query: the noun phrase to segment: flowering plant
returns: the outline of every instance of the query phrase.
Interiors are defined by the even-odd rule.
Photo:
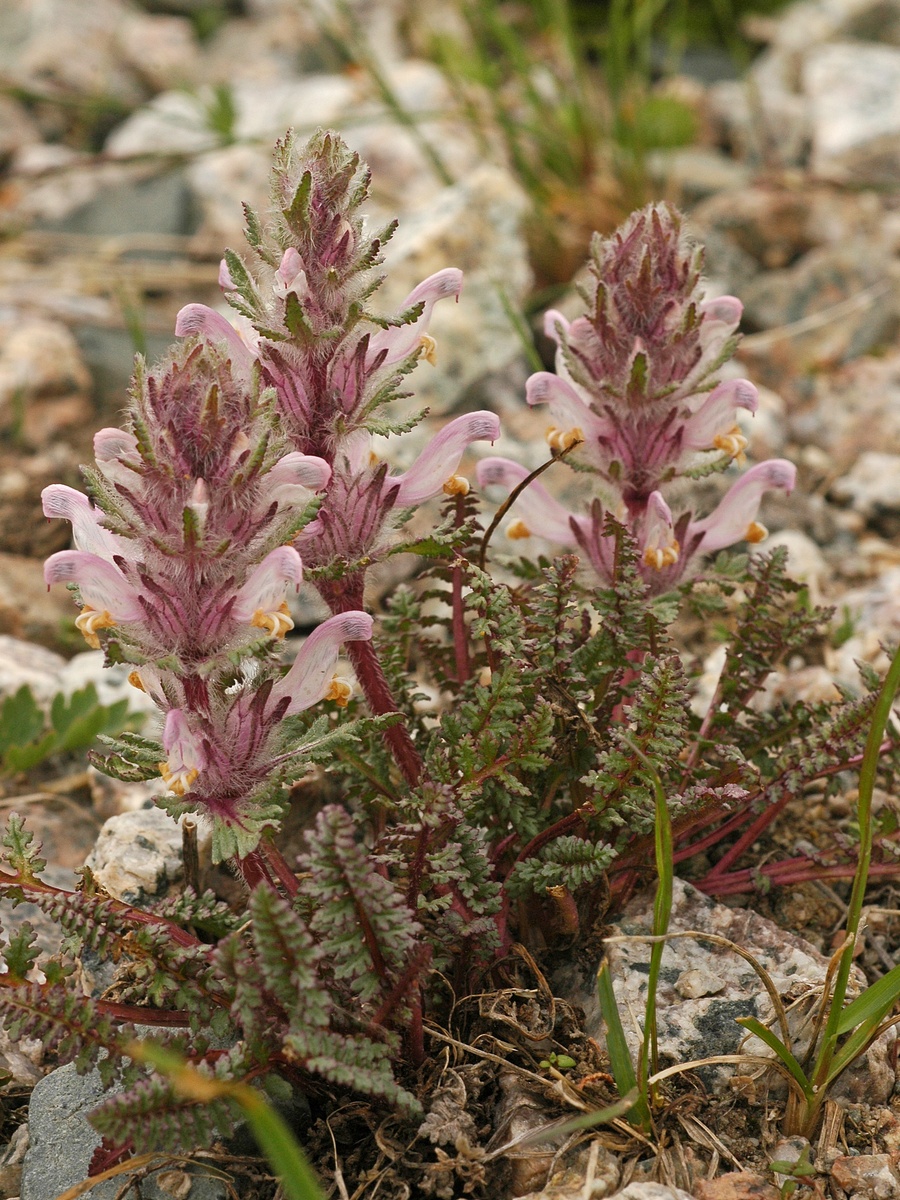
[[[792,463],[778,459],[757,464],[736,481],[713,514],[697,521],[688,510],[675,517],[663,493],[678,479],[726,469],[734,460],[742,461],[747,440],[737,420],[739,411],[756,412],[757,389],[744,378],[718,382],[716,374],[733,352],[743,305],[731,295],[705,301],[701,285],[702,250],[685,239],[679,214],[662,203],[635,213],[612,238],[594,237],[588,284],[580,289],[587,311],[571,323],[555,309],[545,315],[545,332],[557,343],[556,374],[537,372],[528,380],[526,396],[529,405],[547,404],[552,422],[546,436],[552,453],[570,451],[569,461],[595,477],[599,494],[584,515],[574,515],[535,481],[521,492],[507,536],[516,540],[534,535],[580,549],[604,583],[614,579],[615,538],[605,527],[609,513],[627,526],[640,551],[639,572],[653,594],[669,590],[698,556],[713,553],[738,541],[761,542],[768,532],[756,519],[762,497],[769,488],[791,492],[797,475]],[[479,484],[518,488],[530,474],[522,466],[503,458],[488,458],[479,465]]]
[[[114,988],[91,998],[72,991],[70,964],[46,963],[36,977],[37,946],[27,925],[1,951],[0,1006],[13,1036],[30,1035],[119,1087],[91,1117],[105,1138],[97,1169],[137,1150],[207,1143],[231,1126],[225,1102],[206,1105],[132,1059],[132,1021],[160,1026],[168,1047],[231,1096],[236,1083],[304,1097],[315,1123],[350,1089],[374,1107],[388,1102],[406,1125],[427,1192],[473,1178],[467,1137],[440,1116],[447,1098],[430,1084],[428,1043],[445,1039],[440,1023],[467,1020],[472,1039],[501,1021],[510,1055],[529,1063],[536,1038],[480,1001],[514,954],[537,971],[533,954],[584,947],[601,914],[644,878],[660,802],[665,803],[676,863],[731,841],[698,883],[710,891],[748,890],[758,882],[853,873],[845,857],[737,868],[737,860],[810,781],[828,782],[859,759],[872,696],[769,713],[750,706],[780,656],[802,652],[824,625],[784,570],[784,554],[704,563],[710,552],[764,535],[756,516],[765,489],[793,487],[794,467],[780,459],[749,468],[710,516],[697,519],[667,498],[677,480],[727,469],[747,445],[735,417],[757,403],[750,383],[716,380],[733,347],[739,302],[702,300],[699,257],[670,208],[649,208],[594,247],[587,313],[570,324],[554,313],[558,373],[533,375],[526,399],[551,406],[550,461],[565,454],[597,488],[583,515],[570,514],[511,460],[483,458],[478,480],[513,488],[518,515],[510,534],[540,533],[584,555],[592,574],[574,556],[516,564],[516,588],[492,577],[477,497],[459,467],[469,445],[499,436],[495,414],[477,411],[448,422],[403,475],[372,458],[373,436],[409,431],[387,408],[418,359],[435,355],[427,320],[437,300],[460,295],[460,272],[448,267],[414,288],[401,312],[385,318],[370,309],[384,237],[367,235],[360,213],[368,174],[334,134],[319,134],[303,149],[288,138],[276,151],[270,223],[248,211],[249,263],[229,251],[219,278],[237,318],[191,304],[177,316],[181,344],[154,370],[139,363],[125,425],[98,433],[85,495],[59,484],[45,490],[45,512],[71,521],[76,548],[50,556],[46,581],[71,586],[82,608],[76,624],[159,708],[159,738],[127,733],[94,761],[122,779],[162,779],[161,805],[173,815],[199,814],[211,828],[213,859],[228,863],[247,886],[237,912],[213,893],[188,890],[148,911],[104,895],[88,872],[74,894],[42,881],[42,862],[17,816],[8,822],[0,894],[40,904],[72,937],[119,964]],[[671,625],[684,604],[731,621],[728,655],[708,711],[697,718]],[[394,551],[409,510],[443,494],[444,518],[418,545],[421,573],[390,596],[376,638],[365,587],[368,570]],[[291,783],[324,762],[333,780],[292,859],[278,842]],[[549,1064],[563,1049],[603,1102],[603,1065],[592,1042],[568,1025],[554,1000],[540,1049]],[[305,574],[332,610],[285,670],[276,653],[295,623],[289,601]],[[343,644],[363,695],[334,670]],[[489,1155],[477,1168],[489,1186]]]

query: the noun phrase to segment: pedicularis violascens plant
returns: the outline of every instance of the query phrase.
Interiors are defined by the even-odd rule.
[[[639,572],[652,593],[667,591],[680,580],[693,560],[741,541],[762,542],[768,531],[755,520],[764,493],[771,488],[792,491],[797,471],[786,459],[761,462],[740,476],[712,515],[697,520],[689,510],[675,517],[663,493],[674,480],[726,469],[733,460],[742,460],[747,441],[737,421],[739,411],[756,412],[757,390],[747,379],[717,381],[716,373],[735,351],[742,304],[731,295],[705,301],[701,284],[702,250],[683,236],[679,214],[664,206],[653,206],[633,215],[611,239],[596,236],[589,265],[590,282],[580,290],[587,311],[571,323],[553,309],[545,317],[546,334],[557,343],[556,374],[538,372],[527,381],[528,404],[547,405],[553,422],[546,435],[551,451],[570,450],[569,461],[594,475],[599,493],[582,516],[570,513],[538,483],[532,483],[520,496],[506,536],[517,540],[535,534],[580,549],[604,583],[614,580],[615,538],[605,527],[610,512],[628,528],[640,552]],[[478,482],[516,487],[529,475],[524,468],[503,458],[489,458],[479,465]]]
[[[347,1090],[387,1100],[414,1122],[428,1105],[427,1032],[451,1001],[489,987],[492,970],[515,942],[558,949],[590,931],[605,896],[632,888],[647,867],[660,786],[671,813],[676,860],[731,842],[700,882],[712,892],[853,870],[842,858],[737,868],[737,860],[792,797],[852,764],[863,743],[871,699],[756,711],[749,704],[781,657],[802,652],[823,626],[777,556],[706,563],[708,553],[763,532],[755,517],[765,487],[791,489],[794,468],[779,460],[748,469],[711,516],[673,515],[663,493],[678,477],[728,468],[745,447],[734,414],[756,406],[751,384],[715,382],[732,348],[738,301],[703,301],[699,258],[671,208],[651,206],[594,251],[587,315],[568,325],[555,314],[559,373],[533,376],[527,399],[551,404],[550,467],[562,453],[591,474],[601,495],[571,516],[532,482],[522,488],[514,533],[545,533],[585,555],[509,564],[522,578],[512,589],[487,572],[477,499],[458,469],[468,444],[498,437],[498,419],[487,411],[450,420],[402,476],[372,458],[372,435],[404,431],[383,415],[415,363],[436,349],[425,328],[434,303],[460,293],[460,272],[446,268],[418,286],[395,318],[370,309],[384,238],[367,235],[361,215],[368,175],[335,134],[319,134],[303,149],[288,139],[277,149],[269,221],[247,212],[251,259],[228,252],[219,279],[238,315],[233,324],[205,306],[188,306],[177,317],[182,343],[154,370],[139,364],[124,427],[99,432],[85,496],[61,485],[46,489],[46,513],[71,520],[76,546],[47,560],[47,582],[68,582],[81,605],[78,627],[152,697],[160,712],[158,737],[126,735],[96,762],[123,779],[158,778],[168,812],[200,814],[211,827],[214,859],[232,864],[250,893],[239,914],[211,894],[186,893],[147,912],[102,895],[88,873],[75,894],[50,887],[19,818],[10,819],[0,893],[40,904],[75,938],[120,962],[116,986],[98,999],[74,990],[65,956],[34,971],[38,951],[27,926],[1,951],[0,1006],[14,1035],[41,1036],[59,1055],[122,1085],[92,1118],[106,1136],[106,1159],[138,1149],[207,1141],[229,1121],[227,1110],[189,1100],[127,1057],[131,1021],[160,1025],[171,1047],[215,1077],[304,1090],[320,1115]],[[669,629],[682,604],[731,621],[729,650],[716,694],[704,718],[691,714],[688,676]],[[431,534],[415,544],[423,573],[391,596],[376,640],[365,604],[366,573],[397,546],[408,510],[443,492],[446,512]],[[339,799],[316,814],[298,862],[285,861],[276,840],[290,785],[314,763],[327,765]],[[333,609],[285,671],[277,651],[292,622],[286,599],[305,573]],[[484,483],[527,484],[526,471],[505,460],[483,461]],[[364,699],[334,674],[341,643],[352,658]],[[419,681],[441,698],[423,716]]]

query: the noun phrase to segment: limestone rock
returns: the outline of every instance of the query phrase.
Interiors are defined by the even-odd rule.
[[[121,813],[106,820],[95,846],[86,861],[100,884],[115,898],[139,906],[152,898],[165,897],[171,886],[181,879],[183,870],[181,830],[177,822],[159,808]]]
[[[59,678],[66,661],[63,657],[45,648],[5,635],[0,635],[0,697],[11,695],[24,685],[29,687],[37,700],[48,703],[59,690]]]
[[[775,1021],[771,1005],[756,973],[742,957],[696,938],[680,938],[669,942],[664,951],[657,999],[660,1066],[743,1052],[770,1056],[768,1051],[735,1022],[738,1016],[753,1016],[768,1025]],[[789,1018],[793,1036],[802,1039],[801,1024],[808,1019],[824,982],[828,961],[802,938],[782,929],[749,908],[731,908],[718,903],[676,878],[670,932],[695,930],[723,936],[750,952],[771,977],[780,996],[809,1000],[793,1005]],[[620,1011],[641,1016],[645,1006],[650,946],[646,941],[609,942],[607,947],[613,985]],[[882,1102],[891,1094],[895,1081],[885,1037],[841,1076],[833,1090],[833,1097]],[[614,928],[615,934],[636,937],[651,929],[654,896],[651,890],[633,899]],[[688,999],[675,986],[686,972],[696,970],[719,976],[727,986],[713,994]],[[602,1037],[602,1024],[593,980],[586,981],[573,998],[586,1012],[585,1030],[593,1037]],[[715,1092],[724,1088],[736,1068],[722,1064],[699,1069]],[[636,1061],[641,1036],[628,1017],[623,1024],[630,1052]],[[862,987],[863,979],[857,972],[853,986]]]
[[[900,1192],[900,1154],[895,1153],[848,1155],[840,1157],[833,1163],[831,1170],[832,1177],[837,1185],[855,1197],[864,1197],[873,1200],[893,1200]]]
[[[60,323],[35,318],[0,324],[0,428],[7,432],[14,428],[20,438],[35,446],[45,445],[63,430],[84,423],[92,415],[88,397],[91,379],[74,338],[67,328]]]
[[[812,170],[820,177],[858,185],[895,186],[900,182],[900,48],[856,42],[825,44],[808,51],[803,68],[803,87],[809,99],[812,131]]]
[[[900,514],[900,455],[892,453],[883,453],[873,450],[862,453],[849,473],[835,482],[831,490],[837,500],[851,505],[853,509],[869,519],[886,513]]]

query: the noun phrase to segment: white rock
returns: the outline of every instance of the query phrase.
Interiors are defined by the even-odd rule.
[[[808,51],[803,68],[803,85],[810,102],[813,146],[811,164],[814,173],[823,178],[860,185],[895,185],[900,182],[900,48],[855,42],[826,44]]]
[[[234,135],[240,139],[261,139],[269,142],[283,135],[288,128],[295,128],[299,138],[312,134],[317,127],[336,125],[352,107],[358,96],[358,86],[349,76],[320,74],[293,81],[273,81],[263,89],[251,81],[235,84],[233,95],[236,112]]]
[[[91,684],[96,687],[100,704],[110,705],[124,699],[128,699],[130,711],[154,713],[159,712],[147,694],[129,683],[128,678],[131,668],[124,664],[118,664],[105,668],[103,651],[89,650],[76,655],[66,663],[59,675],[59,689],[69,695]]]
[[[215,148],[219,142],[219,135],[212,129],[207,114],[212,93],[191,94],[184,91],[167,91],[156,96],[150,103],[139,109],[114,129],[107,139],[104,149],[106,154],[115,158],[151,154],[180,154],[191,155]]]
[[[778,547],[785,547],[788,551],[786,569],[788,577],[808,586],[811,600],[814,605],[822,602],[822,587],[829,574],[829,568],[819,547],[809,536],[798,530],[781,530],[769,536],[754,552],[767,554]]]
[[[884,511],[900,512],[900,455],[871,451],[862,453],[848,474],[835,482],[831,490],[835,498],[844,502],[849,502],[853,509],[867,518]]]
[[[90,392],[91,378],[74,337],[66,327],[60,323],[37,318],[19,320],[11,327],[4,327],[0,351],[0,427],[8,424],[22,404],[43,397]]]
[[[268,194],[268,181],[271,168],[271,147],[239,144],[208,152],[197,157],[188,165],[186,174],[191,192],[198,204],[202,214],[200,237],[214,255],[228,246],[241,253],[245,248],[243,202],[259,212],[266,209]]]
[[[145,810],[127,812],[110,818],[104,823],[96,844],[85,863],[93,872],[99,884],[115,898],[133,904],[139,904],[149,898],[164,896],[172,884],[181,879],[183,873],[182,834],[178,823],[158,807]]]
[[[703,969],[696,968],[683,972],[675,982],[674,986],[676,993],[686,999],[697,999],[704,996],[717,994],[725,988],[726,982],[720,975]]]
[[[117,41],[123,58],[146,84],[155,91],[193,84],[201,57],[192,23],[185,17],[139,13],[129,13],[119,27]]]
[[[5,635],[0,635],[0,698],[11,695],[24,685],[28,685],[38,702],[48,703],[60,689],[60,676],[67,662],[62,656],[40,646]]]

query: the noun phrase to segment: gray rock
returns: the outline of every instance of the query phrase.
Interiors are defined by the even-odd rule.
[[[854,43],[830,43],[816,48],[807,53],[803,69],[803,87],[809,99],[813,143],[811,165],[815,174],[823,178],[859,185],[896,186],[900,181],[900,48]]]
[[[867,451],[862,453],[848,474],[837,480],[832,486],[831,493],[836,500],[849,504],[857,512],[868,518],[900,513],[900,454]]]
[[[0,697],[11,695],[24,685],[28,685],[38,702],[48,704],[59,690],[59,679],[66,662],[62,656],[40,646],[5,635],[0,635]]]
[[[144,154],[196,154],[216,147],[219,143],[219,136],[210,125],[207,114],[207,105],[212,99],[211,93],[205,96],[182,91],[168,91],[160,94],[117,126],[107,139],[104,150],[113,158],[124,158]]]
[[[654,179],[675,189],[677,194],[684,203],[691,203],[720,192],[747,187],[751,180],[751,173],[748,167],[720,151],[703,147],[689,147],[668,151],[658,151],[648,156],[648,169]]]
[[[81,1077],[77,1074],[72,1063],[47,1074],[35,1087],[29,1106],[29,1124],[30,1144],[23,1163],[21,1200],[55,1200],[60,1193],[86,1179],[90,1160],[101,1139],[88,1123],[87,1116],[101,1101],[105,1094],[98,1073],[93,1071]],[[228,1193],[226,1182],[186,1166],[190,1185],[187,1200],[222,1200]],[[128,1192],[145,1200],[172,1200],[172,1193],[160,1186],[158,1172],[143,1179],[135,1178],[133,1189]],[[123,1175],[97,1185],[90,1193],[93,1200],[111,1200],[120,1194],[129,1177]]]
[[[32,317],[11,322],[0,322],[0,427],[6,433],[13,432],[37,449],[59,436],[63,429],[87,422],[93,413],[88,399],[92,380],[74,338],[62,323]]]
[[[176,169],[151,174],[129,170],[116,179],[98,180],[98,190],[89,202],[57,221],[44,221],[37,224],[62,232],[111,238],[139,233],[185,236],[194,232],[197,227],[197,216],[184,172]]]
[[[164,897],[170,889],[183,876],[182,835],[179,824],[159,808],[124,812],[108,819],[103,826],[96,844],[85,863],[93,872],[97,880],[114,898],[139,906],[151,899]]]
[[[243,202],[258,211],[264,211],[268,202],[268,183],[271,167],[271,150],[269,146],[238,144],[198,155],[187,167],[187,176],[194,200],[202,216],[198,239],[212,257],[220,256],[226,246],[242,253],[245,244]]]
[[[76,655],[66,663],[59,676],[59,688],[68,695],[91,684],[95,685],[100,703],[108,706],[127,698],[130,711],[156,714],[159,710],[147,694],[129,683],[130,668],[124,663],[105,668],[103,651],[89,650]]]
[[[757,973],[743,958],[729,950],[691,937],[672,940],[664,948],[658,996],[658,1031],[660,1067],[741,1052],[770,1057],[770,1052],[735,1021],[737,1017],[753,1016],[771,1027],[776,1017]],[[808,1022],[824,981],[829,961],[801,937],[784,930],[748,908],[732,908],[718,904],[683,881],[676,879],[669,932],[700,931],[725,937],[753,955],[771,977],[777,991],[791,1006],[789,1026],[799,1045],[809,1034]],[[649,943],[637,939],[651,930],[654,898],[652,890],[633,899],[614,928],[614,934],[630,939],[606,943],[613,985],[630,1051],[636,1062],[640,1044],[639,1024],[645,1007],[650,953]],[[893,1092],[894,1072],[890,1065],[888,1040],[883,1038],[841,1076],[832,1090],[833,1097],[882,1103]],[[593,980],[572,998],[586,1010],[585,1030],[593,1037],[602,1037],[602,1023]],[[715,993],[688,998],[677,986],[690,971],[718,977],[726,985]],[[711,1089],[719,1092],[736,1069],[732,1065],[720,1064],[699,1069]],[[857,971],[852,986],[861,987],[864,981]]]
[[[234,113],[233,127],[229,130],[218,130],[210,117],[216,94],[206,86],[193,94],[182,91],[169,91],[159,95],[120,124],[107,139],[106,152],[114,157],[154,154],[195,154],[216,149],[232,138],[244,141],[260,140],[268,144],[290,127],[311,133],[318,125],[327,126],[337,124],[358,99],[358,86],[347,76],[322,74],[301,79],[273,80],[263,89],[255,82],[236,82],[230,89]]]

